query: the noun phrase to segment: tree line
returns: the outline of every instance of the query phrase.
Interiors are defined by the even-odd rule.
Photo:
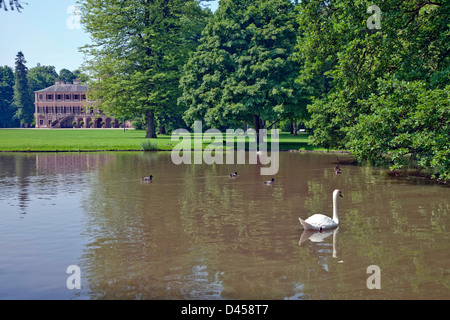
[[[27,127],[31,127],[35,124],[34,111],[35,113],[34,100],[34,92],[46,88],[55,84],[55,80],[58,79],[67,83],[71,83],[75,79],[86,82],[88,81],[88,77],[79,70],[70,71],[64,68],[60,70],[59,75],[56,71],[54,66],[43,66],[38,63],[37,66],[28,69],[24,55],[21,51],[16,56],[14,69],[9,66],[0,67],[0,128]]]
[[[439,179],[450,179],[449,77],[450,47],[448,23],[450,2],[441,0],[379,0],[376,14],[370,11],[374,1],[274,0],[220,0],[218,9],[213,13],[194,0],[152,0],[112,1],[86,0],[82,7],[82,23],[93,38],[93,45],[84,47],[86,54],[91,56],[89,70],[95,75],[91,95],[102,100],[103,107],[119,115],[141,114],[146,124],[148,138],[156,138],[156,127],[190,127],[195,120],[202,120],[206,126],[220,128],[252,124],[255,129],[271,127],[283,121],[296,122],[301,119],[312,130],[314,143],[328,148],[350,150],[359,160],[374,163],[390,163],[394,170],[411,164],[420,168],[431,168]],[[376,29],[368,23],[375,20]]]
[[[101,109],[118,116],[143,119],[148,138],[157,138],[157,130],[162,133],[179,128],[190,128],[195,120],[202,120],[205,126],[219,128],[234,128],[250,125],[257,129],[302,122],[311,130],[314,143],[330,149],[348,149],[358,160],[379,164],[389,163],[393,170],[413,165],[420,169],[431,169],[437,179],[450,180],[449,80],[450,48],[448,21],[450,2],[442,0],[381,0],[377,3],[366,0],[347,1],[343,0],[221,0],[214,14],[201,0],[84,0],[81,4],[81,23],[92,39],[92,44],[81,48],[88,59],[84,69],[90,76],[88,98],[101,101]]]
[[[390,163],[392,170],[413,166],[419,169],[431,168],[435,179],[450,180],[450,107],[449,103],[450,77],[450,48],[448,20],[450,9],[450,1],[408,0],[378,1],[380,29],[369,28],[367,10],[372,1],[352,1],[351,5],[346,1],[302,1],[298,18],[300,33],[296,53],[303,65],[297,80],[311,88],[312,100],[308,107],[310,118],[308,125],[314,129],[314,142],[325,147],[351,150],[358,160],[378,164]]]

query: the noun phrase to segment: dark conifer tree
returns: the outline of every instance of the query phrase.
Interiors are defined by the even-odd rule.
[[[18,119],[21,125],[28,124],[32,124],[34,117],[34,106],[32,97],[29,86],[27,74],[28,74],[28,69],[26,66],[26,61],[22,52],[19,52],[16,57],[15,70],[14,100],[14,105],[17,109],[15,116],[16,119]]]

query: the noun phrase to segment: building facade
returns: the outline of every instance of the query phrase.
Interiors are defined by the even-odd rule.
[[[124,125],[130,125],[129,123],[121,124],[112,117],[104,114],[96,107],[97,103],[86,99],[87,85],[80,84],[78,80],[74,80],[72,84],[67,84],[57,79],[54,85],[41,90],[35,91],[35,112],[36,128],[118,128]]]

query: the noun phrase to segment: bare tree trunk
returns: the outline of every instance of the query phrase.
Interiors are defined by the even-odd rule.
[[[156,132],[155,129],[155,118],[153,110],[147,110],[146,113],[145,117],[147,130],[146,131],[146,138],[157,138]]]
[[[259,140],[259,133],[260,129],[263,129],[264,125],[264,121],[257,115],[253,115],[254,121],[254,127],[256,135],[256,141],[259,146],[260,141]]]

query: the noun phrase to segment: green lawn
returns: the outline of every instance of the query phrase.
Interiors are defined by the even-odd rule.
[[[131,130],[126,131],[110,129],[0,129],[0,151],[21,151],[25,152],[40,151],[113,151],[142,150],[142,144],[149,140],[145,138],[145,131]],[[287,133],[280,133],[279,150],[326,150],[310,145],[310,140],[307,134],[300,134],[295,137]],[[153,143],[156,143],[159,150],[170,150],[180,142],[175,141],[171,141],[171,135],[159,135],[157,139],[151,139]],[[209,142],[203,142],[203,148],[211,143]],[[193,146],[194,140],[192,137],[191,141]],[[267,147],[270,148],[270,142]]]

